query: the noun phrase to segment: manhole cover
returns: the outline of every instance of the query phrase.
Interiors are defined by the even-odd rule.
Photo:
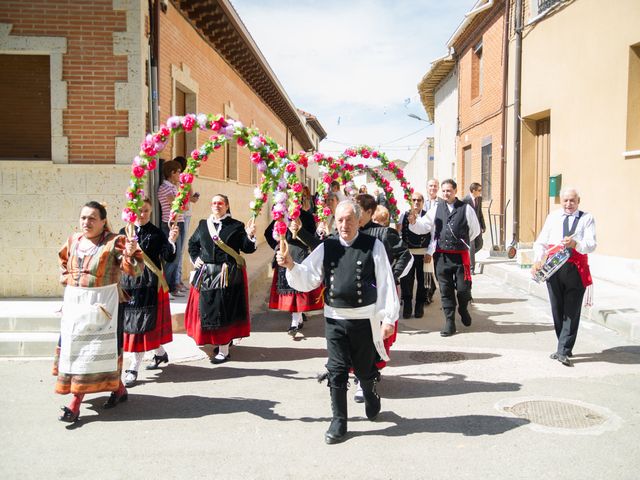
[[[574,429],[589,428],[603,424],[608,419],[599,413],[591,409],[582,406],[569,403],[554,401],[540,400],[542,401],[526,401],[515,404],[511,406],[505,406],[504,410],[509,412],[518,417],[526,419],[533,423],[545,426],[557,428]]]
[[[462,361],[467,358],[462,354],[457,352],[439,352],[414,352],[410,354],[410,358],[420,363],[442,363]]]

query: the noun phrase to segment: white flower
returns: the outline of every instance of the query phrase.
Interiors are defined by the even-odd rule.
[[[274,196],[274,201],[277,203],[285,203],[287,199],[287,195],[283,192],[277,192]]]

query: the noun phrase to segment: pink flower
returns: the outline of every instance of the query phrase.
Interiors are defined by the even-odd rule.
[[[304,186],[300,183],[295,183],[292,187],[292,188],[295,193],[299,193],[302,191],[303,187]]]
[[[155,159],[153,159],[148,163],[147,168],[147,170],[150,171],[154,170],[157,166],[157,163]]]
[[[319,223],[320,221],[320,217],[316,214],[313,215],[315,223]]]
[[[361,156],[366,159],[367,158],[369,158],[371,154],[367,149],[363,148],[361,152]]]
[[[282,220],[284,213],[279,211],[275,212],[276,211],[272,212],[273,219],[277,221]]]
[[[295,173],[296,171],[296,165],[293,163],[288,163],[285,168],[286,168],[286,171],[290,173]]]
[[[171,129],[172,130],[177,129],[180,125],[180,117],[176,116],[171,116],[167,121],[167,127]]]
[[[195,124],[196,120],[192,114],[188,114],[182,118],[182,124],[186,132],[190,132]]]
[[[195,149],[191,152],[190,157],[196,160],[199,158],[200,154],[198,150],[196,149]]]
[[[252,152],[250,156],[251,161],[255,164],[256,164],[260,163],[262,159],[260,153],[258,152]]]
[[[330,184],[332,182],[332,178],[329,174],[325,174],[323,177],[323,182],[327,184]]]
[[[135,212],[131,211],[128,207],[123,210],[122,214],[122,218],[124,222],[133,223],[137,220],[137,216]]]
[[[220,123],[217,122],[219,121],[212,122],[211,129],[215,131],[219,131],[222,128]]]
[[[317,162],[322,161],[320,160],[324,159],[324,154],[320,152],[318,152],[313,155],[313,159]]]
[[[374,150],[374,151],[371,152],[371,156],[374,158],[377,158],[379,154],[378,152]]]
[[[274,226],[274,230],[278,235],[282,236],[286,234],[288,226],[282,221],[277,221]]]
[[[202,162],[206,162],[208,160],[208,156],[207,155],[203,155],[200,159]]]
[[[304,152],[301,152],[298,160],[298,163],[304,167],[308,167],[308,158]]]
[[[390,197],[388,200],[390,204],[395,205],[397,204],[397,200],[393,197]]]
[[[267,156],[269,160],[275,160],[275,155],[273,153],[269,153]]]
[[[126,196],[128,199],[129,200],[134,200],[135,196],[136,198],[136,193],[131,191],[127,191]]]
[[[288,155],[287,154],[286,150],[282,149],[280,149],[277,151],[277,155],[281,158],[284,158]]]
[[[328,207],[324,207],[323,210],[323,214],[324,216],[328,216],[332,213],[330,208]]]
[[[137,178],[141,178],[143,177],[145,173],[145,169],[142,167],[137,165],[132,167],[132,171],[133,175]]]
[[[159,133],[165,138],[169,136],[171,132],[169,128],[165,125],[161,125]]]
[[[394,162],[390,162],[388,165],[388,167],[390,170],[394,170],[398,167],[397,166]]]
[[[385,188],[385,192],[388,193],[392,193],[393,189],[390,186],[386,186]]]
[[[187,184],[191,184],[193,182],[194,178],[193,174],[187,173],[181,173],[179,179],[180,177],[180,182]]]
[[[242,147],[246,145],[246,141],[241,137],[238,137],[237,140],[237,144]]]
[[[299,218],[300,214],[300,206],[296,206],[296,207],[290,214],[290,218],[293,220]]]

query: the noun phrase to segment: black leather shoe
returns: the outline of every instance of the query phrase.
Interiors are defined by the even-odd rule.
[[[414,317],[417,318],[422,318],[424,315],[424,305],[425,304],[416,302],[415,307]]]
[[[571,361],[566,355],[558,354],[557,355],[557,360],[564,365],[570,367],[572,366],[572,362]]]
[[[413,303],[409,300],[405,300],[403,303],[403,314],[402,312],[403,319],[407,319],[411,318],[412,312],[412,308],[411,303]]]
[[[58,419],[59,421],[67,423],[75,423],[79,421],[79,410],[76,414],[72,410],[65,406],[60,409],[64,411],[63,415],[59,416]]]
[[[137,380],[138,372],[133,370],[125,370],[125,378],[123,384],[124,382],[125,387],[132,387],[136,384]]]
[[[154,354],[153,360],[153,364],[149,365],[146,366],[146,370],[153,370],[158,369],[160,364],[163,363],[168,363],[169,358],[167,352],[166,352],[161,356],[159,356]]]
[[[108,400],[103,404],[103,408],[106,409],[110,409],[116,407],[118,403],[126,402],[128,399],[128,392],[125,391],[122,395],[118,396],[116,392],[112,392]]]
[[[461,317],[461,321],[463,325],[467,327],[471,326],[472,320],[472,319],[467,309],[458,309],[458,311]]]
[[[230,358],[230,354],[226,355],[219,353],[213,357],[210,361],[213,364],[221,364],[227,362]]]

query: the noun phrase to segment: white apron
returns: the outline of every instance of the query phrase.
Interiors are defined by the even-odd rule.
[[[61,327],[61,343],[58,372],[66,374],[88,374],[112,372],[117,371],[118,350],[117,345],[117,326],[119,299],[117,284],[91,288],[68,286],[65,289]]]

